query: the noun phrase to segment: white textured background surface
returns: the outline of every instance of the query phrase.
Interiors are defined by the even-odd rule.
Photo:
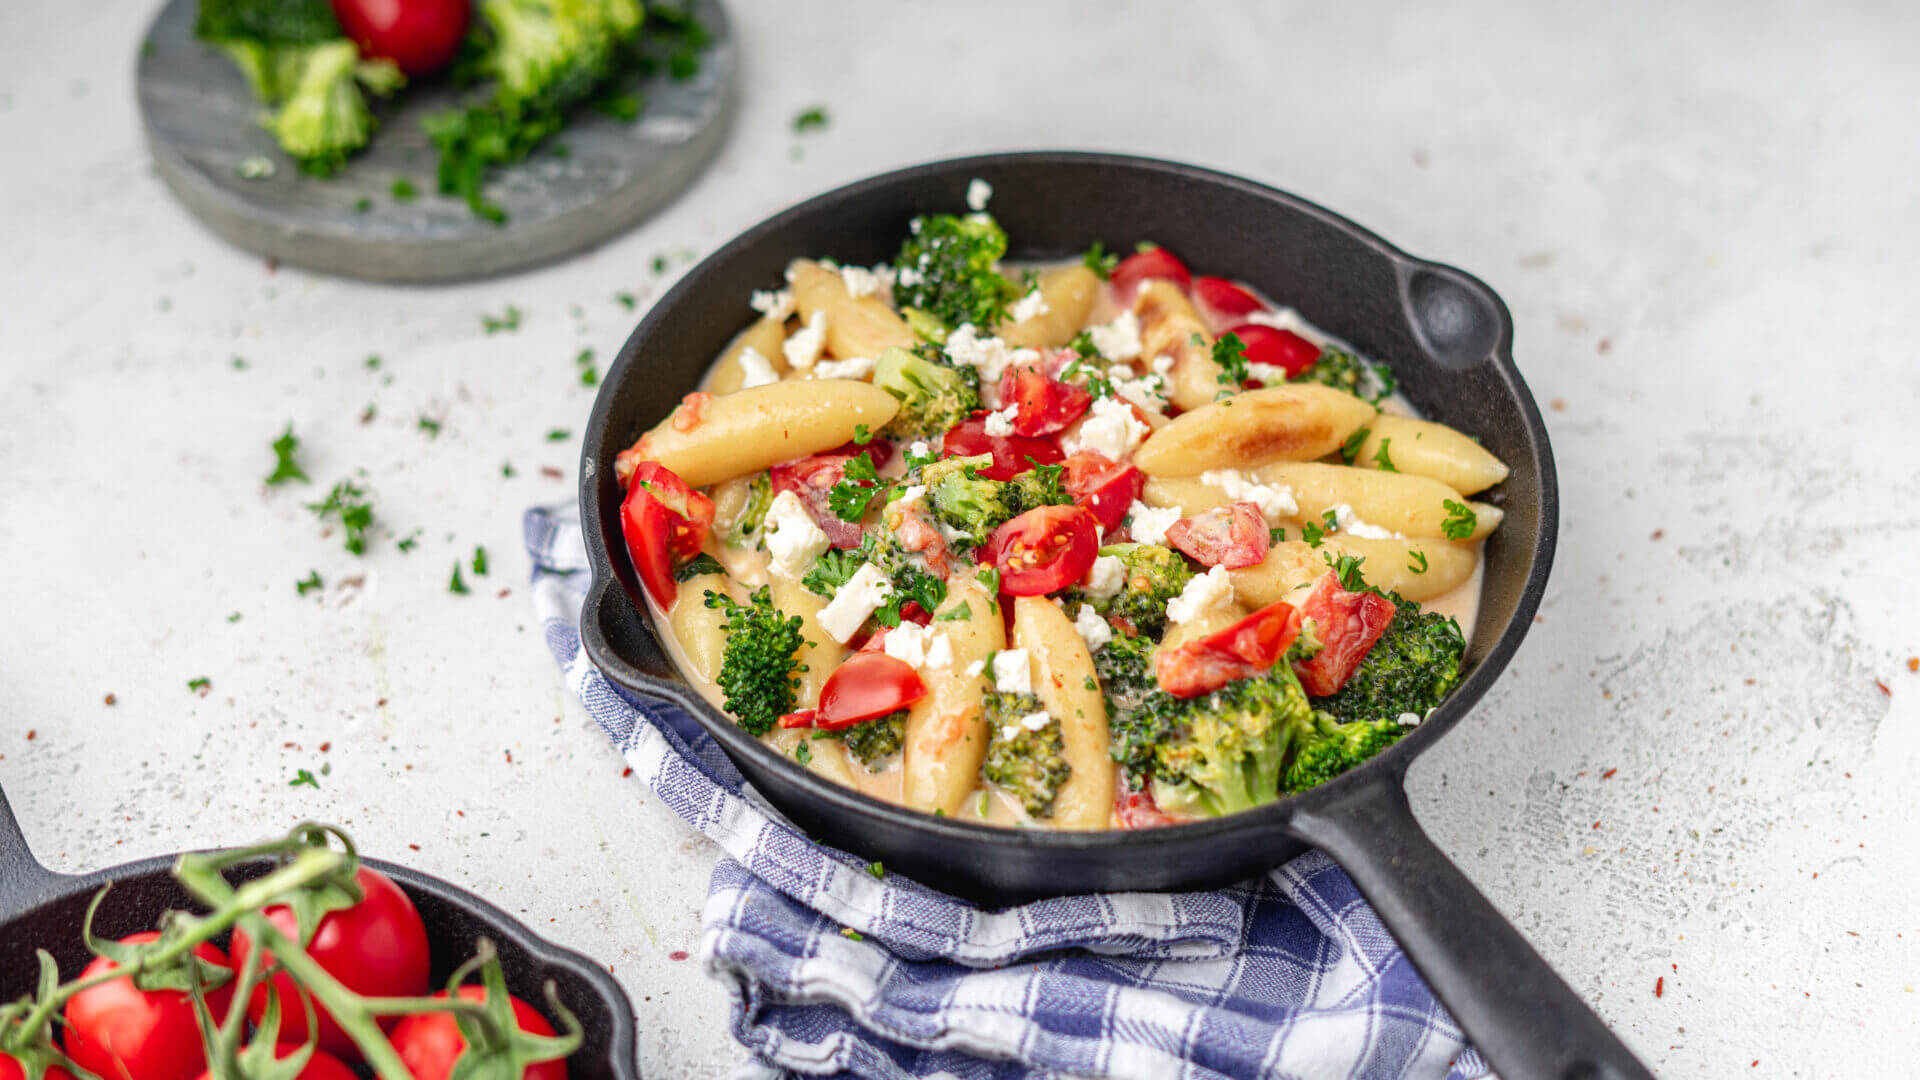
[[[1920,9],[1911,4],[1368,6],[1021,4],[904,9],[884,3],[736,4],[745,44],[745,106],[733,139],[704,183],[650,224],[585,258],[517,279],[440,289],[386,289],[310,277],[224,247],[183,216],[151,173],[132,106],[131,63],[150,4],[12,2],[0,29],[0,765],[0,777],[42,859],[71,871],[189,846],[248,841],[308,815],[344,822],[368,850],[467,883],[557,939],[610,962],[635,997],[649,1075],[722,1075],[737,1061],[723,994],[688,962],[713,850],[637,786],[561,686],[529,621],[517,519],[528,503],[571,498],[576,445],[545,434],[582,425],[592,396],[573,375],[581,347],[610,357],[634,321],[613,294],[657,295],[694,255],[802,196],[890,166],[961,152],[1028,147],[1119,148],[1220,166],[1320,199],[1414,252],[1467,267],[1503,293],[1518,321],[1516,353],[1547,413],[1564,480],[1563,546],[1541,619],[1501,688],[1413,771],[1413,803],[1438,842],[1664,1076],[1911,1076],[1920,1053],[1920,682],[1906,659],[1920,652],[1920,435],[1915,435],[1920,227]],[[264,488],[269,440],[291,421],[317,488],[364,467],[383,533],[363,561],[346,556],[299,505],[318,492]],[[496,568],[467,598],[447,594],[448,569],[484,543]],[[482,336],[479,317],[513,302],[527,314],[519,333]],[[832,111],[825,134],[795,138],[790,118],[816,102]],[[326,766],[319,790],[287,786],[296,769]],[[323,597],[294,595],[309,568],[329,582]]]

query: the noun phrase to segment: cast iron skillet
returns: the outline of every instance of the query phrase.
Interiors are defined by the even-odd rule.
[[[633,693],[674,702],[694,715],[772,803],[815,836],[941,889],[993,906],[1041,896],[1116,890],[1203,889],[1244,879],[1316,846],[1344,867],[1477,1046],[1505,1077],[1643,1077],[1646,1071],[1422,831],[1409,810],[1401,782],[1410,762],[1448,732],[1494,682],[1526,633],[1548,577],[1558,525],[1556,476],[1544,426],[1511,356],[1512,323],[1504,304],[1484,284],[1457,270],[1409,256],[1359,226],[1297,197],[1246,180],[1181,164],[1114,155],[1046,152],[981,156],[908,168],[829,191],[752,228],[697,266],[652,309],[627,342],[599,394],[584,441],[580,509],[595,580],[582,614],[583,646],[610,680]],[[810,254],[865,265],[890,259],[914,214],[959,209],[975,176],[994,185],[991,207],[1022,257],[1062,257],[1098,240],[1123,253],[1144,239],[1164,244],[1202,271],[1246,279],[1394,369],[1409,398],[1431,417],[1477,436],[1514,471],[1488,498],[1507,512],[1488,544],[1481,607],[1460,686],[1424,724],[1364,766],[1306,793],[1219,820],[1146,831],[1070,832],[1000,829],[923,815],[839,787],[754,741],[689,685],[660,647],[620,536],[614,456],[664,417],[748,318],[747,295],[778,283],[790,258]]]
[[[639,1080],[636,1052],[636,1023],[628,999],[610,974],[593,960],[543,940],[505,912],[448,883],[410,869],[367,858],[364,862],[390,876],[411,898],[425,922],[434,963],[432,977],[438,986],[472,953],[476,939],[485,935],[496,944],[509,987],[545,1012],[540,986],[552,979],[561,1002],[574,1012],[584,1028],[584,1043],[566,1062],[570,1080]],[[62,979],[72,979],[91,958],[81,938],[81,927],[88,902],[105,883],[113,885],[96,918],[96,930],[109,938],[154,928],[159,914],[168,909],[198,910],[169,874],[174,857],[156,857],[78,876],[49,872],[32,857],[4,794],[0,791],[0,1002],[33,991],[38,971],[35,949],[46,948],[59,962]]]

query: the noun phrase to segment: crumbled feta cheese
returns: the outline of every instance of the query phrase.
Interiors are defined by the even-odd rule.
[[[1135,499],[1129,510],[1129,533],[1135,542],[1164,545],[1166,541],[1165,531],[1185,515],[1180,507],[1152,508]]]
[[[1339,531],[1354,537],[1368,539],[1405,539],[1404,535],[1359,519],[1349,504],[1339,504],[1333,508]]]
[[[924,276],[916,267],[908,266],[898,270],[896,280],[898,285],[905,287],[914,287],[924,283]]]
[[[1249,377],[1258,380],[1266,386],[1273,386],[1283,384],[1289,381],[1291,377],[1286,368],[1277,365],[1249,360],[1247,367]]]
[[[1172,356],[1164,354],[1153,359],[1150,366],[1154,373],[1165,376],[1170,374],[1175,362]]]
[[[750,298],[750,306],[764,316],[776,320],[784,320],[794,312],[794,297],[791,289],[783,289],[776,291],[754,291]]]
[[[924,499],[928,491],[925,485],[916,484],[902,488],[898,493],[888,504],[891,508],[900,509],[905,509],[907,505]]]
[[[1259,483],[1240,470],[1208,470],[1200,475],[1203,483],[1220,491],[1235,502],[1246,501],[1259,506],[1264,517],[1270,522],[1288,519],[1298,513],[1297,503],[1290,489],[1283,486],[1276,487]]]
[[[987,414],[984,423],[984,431],[986,435],[996,437],[1005,437],[1014,435],[1013,421],[1018,411],[1017,406],[1010,405],[1003,409]]]
[[[1130,404],[1117,398],[1104,397],[1096,399],[1076,430],[1063,437],[1062,446],[1068,455],[1084,450],[1093,450],[1116,462],[1125,461],[1133,451],[1151,432],[1151,428],[1136,415]]]
[[[783,353],[791,368],[801,370],[810,369],[820,357],[825,344],[826,314],[824,310],[815,310],[804,328],[790,336],[782,345]]]
[[[1124,585],[1125,577],[1124,563],[1116,556],[1101,555],[1096,557],[1080,587],[1086,595],[1099,599],[1117,595]],[[1134,503],[1136,509],[1142,504]]]
[[[1415,726],[1422,722],[1423,718],[1421,715],[1410,712],[1400,714],[1398,718],[1398,723],[1404,726]]]
[[[874,610],[891,599],[894,589],[888,577],[870,563],[863,563],[851,578],[839,588],[832,600],[820,610],[818,620],[822,629],[837,642],[844,644],[857,632]]]
[[[1040,290],[1035,287],[1008,309],[1008,319],[1015,324],[1022,323],[1050,312],[1050,308]]]
[[[791,491],[780,491],[771,503],[764,518],[763,537],[771,558],[772,568],[787,577],[798,580],[830,545],[829,538],[815,523],[796,494]]]
[[[1018,725],[1029,731],[1036,732],[1042,730],[1052,723],[1052,717],[1043,710],[1025,715],[1018,721]]]
[[[989,405],[997,405],[998,386],[1005,371],[1016,364],[1039,364],[1041,357],[1037,350],[1011,347],[1000,338],[989,335],[983,337],[972,324],[963,324],[950,333],[944,346],[948,356],[955,364],[971,366],[978,372],[983,397],[989,399]]]
[[[858,266],[844,266],[839,271],[849,295],[855,299],[876,294],[882,286],[882,279],[872,271]]]
[[[985,672],[986,666],[986,660],[975,660],[969,664],[965,670],[965,675],[970,678],[980,676]]]
[[[842,360],[822,360],[816,363],[812,370],[812,377],[818,379],[864,379],[871,375],[875,368],[875,360],[864,357],[852,357]]]
[[[1151,411],[1164,411],[1168,398],[1166,393],[1167,379],[1160,374],[1149,374],[1131,379],[1116,367],[1108,377],[1116,394],[1123,399]]]
[[[1143,347],[1140,335],[1140,323],[1133,311],[1125,311],[1109,323],[1091,327],[1088,332],[1094,346],[1104,359],[1117,362],[1133,360],[1140,355]]]
[[[738,357],[738,363],[742,376],[740,387],[743,389],[767,385],[780,381],[780,376],[774,369],[769,359],[751,346],[746,346]]]
[[[996,690],[1002,693],[1017,694],[1032,694],[1030,663],[1027,649],[1021,648],[1000,650],[993,655],[991,664]]]
[[[1234,589],[1227,570],[1220,566],[1214,566],[1207,573],[1190,579],[1181,594],[1168,602],[1167,613],[1170,622],[1176,624],[1190,623],[1213,607],[1230,603],[1234,597]]]
[[[905,621],[886,632],[883,648],[886,654],[917,668],[938,669],[950,666],[953,658],[951,645],[944,632]]]
[[[1091,605],[1082,604],[1079,608],[1074,620],[1074,627],[1085,642],[1090,652],[1097,650],[1112,640],[1112,630],[1106,620],[1098,615]]]
[[[993,186],[982,179],[975,178],[970,181],[966,194],[966,202],[969,209],[976,212],[984,212],[993,193]]]
[[[908,456],[916,458],[924,458],[930,455],[931,451],[929,444],[924,441],[916,440],[909,444],[908,451]]]

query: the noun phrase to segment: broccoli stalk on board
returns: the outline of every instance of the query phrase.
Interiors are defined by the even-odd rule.
[[[884,758],[899,751],[903,746],[905,722],[908,710],[903,709],[886,716],[854,724],[831,733],[841,740],[846,749],[871,770]]]
[[[330,175],[369,141],[377,124],[362,90],[386,97],[405,83],[404,76],[391,60],[361,60],[357,46],[343,35],[327,0],[200,0],[195,35],[221,49],[235,62],[259,98],[277,109],[263,122],[303,171],[320,176]]]
[[[1167,625],[1166,608],[1169,601],[1181,593],[1193,574],[1184,557],[1167,546],[1147,544],[1118,544],[1100,548],[1099,555],[1119,557],[1123,565],[1123,582],[1121,590],[1113,596],[1096,598],[1076,593],[1068,598],[1068,604],[1091,603],[1098,614],[1124,620],[1138,634],[1159,635]]]
[[[704,593],[706,606],[724,611],[727,617],[723,627],[726,639],[717,683],[725,694],[725,705],[745,731],[757,736],[768,732],[781,716],[793,710],[799,684],[798,674],[806,670],[795,655],[803,643],[801,616],[787,616],[774,607],[768,586],[762,586],[743,604],[722,593],[710,590]]]
[[[1049,715],[1037,730],[1022,722],[1028,717],[1046,715],[1038,698],[1031,694],[1012,694],[990,691],[983,702],[984,715],[991,735],[982,769],[983,776],[1018,798],[1029,817],[1049,817],[1055,798],[1071,772],[1065,757],[1060,723]]]
[[[992,217],[981,212],[962,216],[946,214],[917,217],[910,222],[910,233],[895,259],[895,296],[902,307],[919,310],[950,329],[968,323],[988,333],[1002,321],[1007,304],[1017,296],[1017,288],[995,268],[1007,249],[1007,235]]]
[[[882,431],[887,435],[898,439],[929,438],[943,433],[967,418],[980,404],[977,370],[959,367],[947,362],[937,346],[928,344],[911,351],[900,347],[887,347],[876,360],[873,383],[900,402],[899,410]]]

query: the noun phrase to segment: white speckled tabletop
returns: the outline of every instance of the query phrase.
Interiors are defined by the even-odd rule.
[[[468,884],[556,939],[608,961],[634,997],[649,1075],[723,1076],[739,1062],[723,993],[689,960],[714,849],[640,789],[562,686],[530,620],[518,515],[527,504],[572,498],[577,441],[592,395],[575,374],[580,350],[611,356],[636,318],[614,296],[656,297],[695,256],[799,197],[895,165],[958,153],[1022,147],[1111,148],[1190,160],[1270,181],[1353,216],[1413,252],[1462,265],[1501,291],[1517,318],[1516,354],[1546,412],[1564,480],[1562,549],[1540,620],[1501,687],[1412,773],[1413,804],[1439,843],[1663,1076],[1898,1076],[1920,1059],[1920,673],[1920,444],[1909,419],[1920,394],[1920,201],[1920,7],[1909,4],[1375,5],[1369,10],[1094,3],[903,9],[886,3],[735,3],[746,77],[738,129],[707,179],[655,220],[586,257],[523,277],[438,289],[380,288],[275,269],[215,241],[173,204],[150,168],[132,102],[131,69],[150,2],[11,3],[0,38],[0,636],[0,778],[44,862],[71,871],[191,846],[252,840],[308,815],[343,822],[368,850]],[[359,469],[376,499],[377,537],[357,560],[300,505]],[[266,488],[272,438],[294,424],[314,489]],[[493,558],[469,596],[448,594],[449,568],[482,544]],[[518,331],[485,335],[480,318],[513,304],[525,314]],[[832,114],[824,133],[793,135],[792,117],[817,103]],[[325,589],[296,595],[310,569]]]

